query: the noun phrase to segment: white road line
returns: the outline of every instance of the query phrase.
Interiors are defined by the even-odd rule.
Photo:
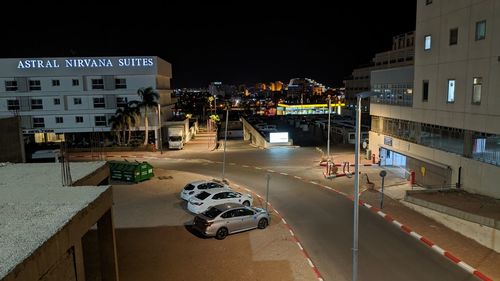
[[[383,217],[384,217],[387,215],[381,211],[379,211],[376,213]]]
[[[312,184],[318,185],[318,183],[314,181],[310,181],[311,185]]]
[[[303,178],[299,176],[294,176],[294,178],[301,179]]]
[[[246,165],[242,165],[242,167],[248,168],[250,166]]]
[[[277,210],[274,210],[279,216],[280,214]]]
[[[290,232],[292,236],[295,236],[293,231],[290,229],[289,228],[289,232]]]
[[[287,223],[283,217],[282,219],[283,223],[286,224],[287,224]]]
[[[307,258],[308,262],[310,266],[310,267],[314,268],[314,264],[312,262],[310,258]]]
[[[465,270],[472,274],[474,273],[475,269],[470,266],[462,261],[458,262],[457,264]]]
[[[289,174],[281,172],[280,174],[285,176],[289,176],[287,175]]]
[[[268,172],[272,173],[276,172],[274,170],[268,169],[267,170]]]
[[[255,169],[259,170],[263,169],[259,167],[254,167]]]
[[[366,203],[364,203],[364,206],[368,208],[372,208],[372,206],[370,204]]]
[[[298,246],[301,250],[304,250],[300,243],[298,242],[296,242]]]

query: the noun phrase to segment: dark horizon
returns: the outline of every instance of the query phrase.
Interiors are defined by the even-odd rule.
[[[375,53],[390,50],[392,46],[392,36],[415,30],[416,4],[413,0],[396,2],[344,3],[340,6],[331,2],[328,8],[323,4],[295,7],[291,5],[286,7],[265,5],[246,7],[242,6],[236,11],[230,12],[216,6],[202,4],[197,13],[173,3],[170,13],[160,14],[168,6],[153,4],[130,7],[129,13],[107,13],[105,18],[100,13],[96,18],[84,17],[86,11],[79,11],[70,17],[58,19],[44,18],[42,13],[30,15],[36,23],[28,31],[4,18],[1,24],[8,27],[3,33],[6,42],[0,48],[3,58],[22,57],[112,56],[129,56],[150,55],[159,56],[172,64],[173,73],[172,88],[205,87],[212,81],[220,81],[226,84],[244,84],[248,86],[258,82],[270,82],[280,80],[286,84],[290,78],[303,77],[311,78],[328,86],[341,86],[344,79],[349,76],[354,68],[370,63]],[[148,9],[151,14],[149,18],[130,14],[133,10]],[[61,14],[68,9],[59,6]]]

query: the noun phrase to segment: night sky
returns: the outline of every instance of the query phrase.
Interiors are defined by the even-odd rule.
[[[341,86],[343,79],[350,75],[352,69],[369,62],[376,52],[388,50],[392,47],[392,36],[415,29],[416,1],[328,1],[329,8],[325,3],[310,1],[275,3],[254,1],[213,3],[189,1],[164,1],[160,4],[154,4],[147,1],[135,1],[133,6],[122,1],[104,6],[104,2],[72,1],[66,6],[50,7],[47,1],[36,5],[16,2],[19,7],[10,10],[19,13],[1,17],[2,37],[0,48],[1,57],[102,56],[118,56],[157,55],[170,62],[173,68],[172,87],[206,87],[210,81],[221,81],[226,84],[242,84],[251,85],[256,82],[269,82],[279,80],[287,83],[290,78],[307,77],[329,86]],[[21,27],[21,23],[27,24],[29,28]]]

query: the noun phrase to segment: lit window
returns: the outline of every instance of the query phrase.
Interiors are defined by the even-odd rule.
[[[424,39],[424,50],[429,50],[431,49],[431,45],[432,41],[431,35],[426,35]]]
[[[472,100],[472,104],[480,104],[481,100],[482,82],[482,77],[474,77],[473,80],[473,87]]]
[[[485,39],[486,33],[486,21],[484,20],[482,21],[476,22],[476,26],[475,39],[476,41]]]
[[[448,86],[447,101],[448,103],[452,103],[454,102],[455,92],[455,83],[456,85],[455,79],[449,79],[448,82]]]
[[[458,28],[455,28],[450,30],[449,39],[449,45],[457,45],[458,41]]]

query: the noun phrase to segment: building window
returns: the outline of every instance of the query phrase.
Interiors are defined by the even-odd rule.
[[[93,98],[94,108],[104,108],[105,106],[105,102],[103,97],[96,97],[98,98]]]
[[[474,77],[473,80],[473,87],[472,100],[472,104],[480,104],[481,100],[482,84],[482,77]]]
[[[43,109],[43,104],[42,99],[31,99],[31,109]]]
[[[73,98],[74,105],[81,105],[82,103],[82,99],[80,98]]]
[[[92,79],[91,81],[92,85],[92,89],[104,89],[104,83],[103,79]]]
[[[422,101],[426,102],[428,101],[429,87],[429,82],[428,80],[424,80],[423,83],[422,89],[423,87],[422,96]]]
[[[72,85],[75,86],[79,86],[79,80],[77,79],[72,79]]]
[[[126,79],[115,79],[115,88],[118,89],[126,89],[127,87],[126,83]]]
[[[30,80],[29,83],[29,89],[32,91],[39,90],[37,91],[41,90],[41,84],[40,80]]]
[[[12,80],[8,81],[5,81],[5,90],[8,91],[17,91],[18,87],[17,82],[18,81]]]
[[[455,28],[450,30],[449,39],[449,45],[457,45],[458,41],[458,28]]]
[[[424,50],[430,50],[431,48],[432,39],[431,35],[426,35],[424,38]]]
[[[33,118],[33,128],[41,128],[45,127],[44,120],[45,119],[40,117],[37,117]]]
[[[55,119],[56,123],[61,124],[59,123],[63,123],[63,117],[55,117]]]
[[[116,99],[117,107],[127,107],[128,103],[128,98],[126,97],[117,97]]]
[[[60,105],[60,99],[58,98],[54,98],[53,101],[54,105]]]
[[[19,110],[20,108],[19,104],[19,100],[15,99],[17,100],[7,100],[7,104],[8,110]]]
[[[448,79],[448,86],[447,97],[447,101],[448,103],[452,103],[454,102],[455,92],[455,86],[456,82],[455,79]]]
[[[76,116],[75,118],[75,122],[78,123],[83,123],[84,121],[83,120],[83,116]]]
[[[486,21],[484,20],[482,21],[476,22],[476,26],[475,39],[476,41],[485,39],[486,33]]]
[[[60,80],[52,80],[52,86],[60,86]]]
[[[95,116],[95,126],[106,126],[106,117],[104,116]]]
[[[428,5],[432,4],[433,1],[431,0],[426,0],[425,4]]]

